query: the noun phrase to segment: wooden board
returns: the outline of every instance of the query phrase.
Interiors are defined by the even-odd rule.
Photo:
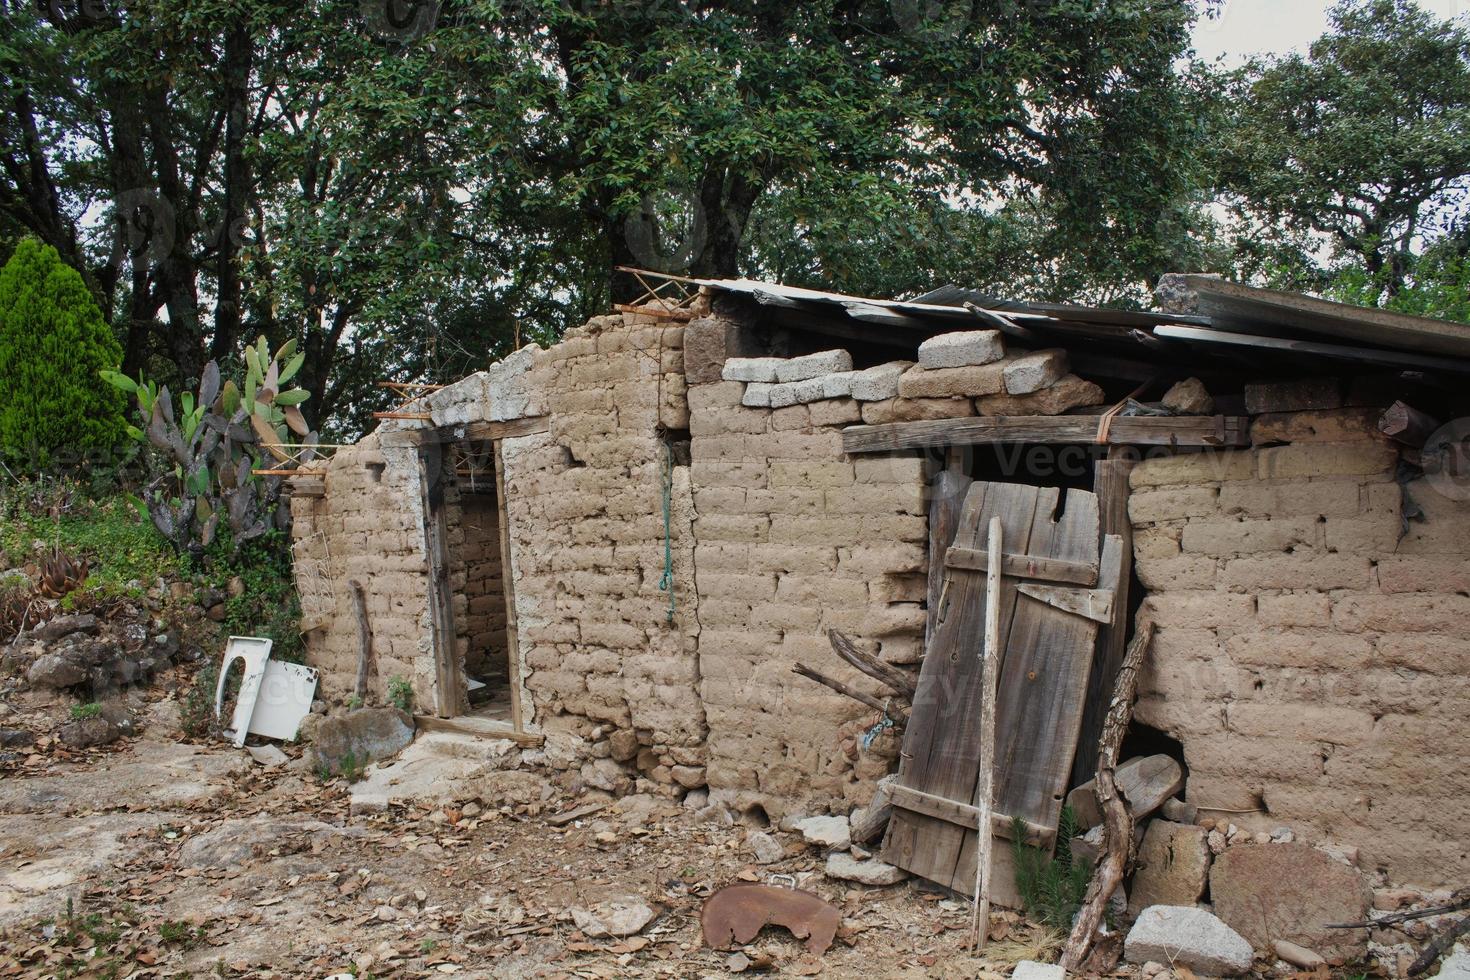
[[[1092,415],[1020,417],[986,416],[847,427],[843,432],[844,451],[850,454],[896,451],[919,448],[1007,443],[1062,444],[1094,444],[1098,441],[1100,417]],[[1201,447],[1244,447],[1249,445],[1249,418],[1231,416],[1127,417],[1114,417],[1106,429],[1107,445],[1155,445]]]
[[[1054,834],[1073,759],[1092,662],[1097,623],[1018,594],[1019,579],[1008,577],[1001,580],[1001,649],[1004,655],[998,680],[994,810]],[[978,742],[979,701],[982,684],[980,650],[985,592],[984,575],[977,570],[950,566],[933,643],[923,662],[897,785],[974,808],[980,750]],[[1058,489],[976,482],[967,493],[953,547],[978,550],[991,517],[1001,517],[1006,552],[1091,566],[1098,588],[1116,588],[1123,543],[1115,537],[1100,545],[1097,497],[1083,491],[1071,490],[1058,518]],[[966,825],[925,812],[906,809],[896,802],[883,850],[884,860],[967,895],[974,889],[976,837],[973,821]],[[1015,904],[1006,858],[1009,844],[996,846],[995,901]]]
[[[936,627],[944,576],[945,557],[952,544],[966,493],[974,480],[954,469],[946,469],[939,474],[932,485],[929,518],[929,547],[930,565],[927,586],[927,611],[924,650],[930,649]]]

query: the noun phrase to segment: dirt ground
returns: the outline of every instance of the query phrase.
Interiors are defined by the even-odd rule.
[[[0,977],[418,977],[447,973],[475,977],[720,977],[733,973],[851,977],[1002,977],[1049,938],[1009,913],[997,913],[986,959],[967,953],[969,905],[914,882],[874,889],[826,878],[820,853],[773,829],[787,856],[772,865],[755,865],[746,836],[757,829],[698,816],[675,801],[641,795],[614,801],[596,791],[572,796],[529,774],[511,773],[506,797],[392,805],[374,812],[352,813],[351,787],[339,780],[324,783],[306,769],[297,747],[286,746],[291,762],[269,770],[224,742],[196,745],[173,741],[160,723],[137,737],[83,753],[70,752],[46,736],[0,760]],[[839,907],[843,919],[836,943],[817,957],[783,929],[769,926],[750,946],[716,952],[703,945],[699,917],[704,900],[720,887],[743,880],[800,885]],[[570,912],[620,897],[644,902],[658,914],[637,935],[596,939],[579,930]],[[598,801],[604,809],[562,827],[552,826],[555,814]],[[440,800],[457,796],[453,787],[439,786]]]

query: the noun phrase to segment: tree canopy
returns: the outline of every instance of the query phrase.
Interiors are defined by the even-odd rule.
[[[1463,227],[1470,174],[1470,33],[1462,23],[1438,20],[1410,0],[1346,0],[1331,9],[1331,29],[1307,53],[1248,66],[1232,78],[1220,175],[1232,205],[1251,233],[1240,240],[1245,271],[1267,274],[1283,284],[1323,290],[1339,272],[1360,280],[1351,296],[1364,302],[1390,301],[1407,287],[1424,248]]]
[[[1408,0],[1354,0],[1336,9],[1332,29],[1308,54],[1254,64],[1228,77],[1191,59],[1195,0],[887,0],[570,2],[566,0],[136,0],[47,4],[0,0],[4,116],[0,118],[0,236],[35,235],[78,270],[122,346],[124,369],[178,384],[197,378],[205,362],[235,357],[247,336],[300,343],[310,419],[338,436],[356,433],[385,396],[373,381],[453,379],[529,339],[546,340],[628,294],[620,264],[715,276],[752,275],[875,295],[913,294],[950,280],[1023,298],[1139,304],[1164,271],[1226,271],[1378,301],[1447,274],[1453,263],[1421,256],[1457,224],[1465,171],[1466,39],[1463,27],[1432,19]]]

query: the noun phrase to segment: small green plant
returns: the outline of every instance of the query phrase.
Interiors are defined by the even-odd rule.
[[[99,716],[101,712],[101,705],[96,702],[91,702],[72,706],[70,713],[72,720],[77,721],[93,718]]]
[[[402,676],[395,676],[389,679],[387,687],[387,699],[390,704],[407,713],[412,714],[414,701],[414,693],[410,682]]]
[[[347,707],[349,711],[357,710],[363,706],[364,702],[361,696],[354,693],[347,701]]]
[[[365,776],[366,760],[359,760],[354,752],[348,751],[342,757],[335,772],[329,761],[323,760],[319,761],[315,770],[316,777],[322,782],[327,782],[336,777],[340,777],[350,784],[359,781]]]
[[[200,739],[210,734],[219,723],[215,715],[215,696],[219,677],[217,666],[207,663],[196,673],[192,682],[179,704],[180,730],[189,738]]]
[[[1081,830],[1071,807],[1063,807],[1058,826],[1055,858],[1045,850],[1025,844],[1026,826],[1019,818],[1013,822],[1012,833],[1016,884],[1025,911],[1032,920],[1059,930],[1068,931],[1085,895],[1093,870],[1086,863],[1072,860],[1069,843]]]
[[[160,939],[163,943],[188,947],[197,944],[203,937],[205,930],[202,926],[195,926],[187,922],[175,920],[166,920],[158,924],[158,931]]]

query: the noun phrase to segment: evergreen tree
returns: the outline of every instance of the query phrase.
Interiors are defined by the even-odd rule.
[[[0,272],[0,456],[31,473],[68,457],[78,461],[89,451],[112,449],[124,439],[123,394],[100,380],[98,371],[117,368],[123,355],[80,273],[62,262],[56,249],[32,239],[24,239]]]

